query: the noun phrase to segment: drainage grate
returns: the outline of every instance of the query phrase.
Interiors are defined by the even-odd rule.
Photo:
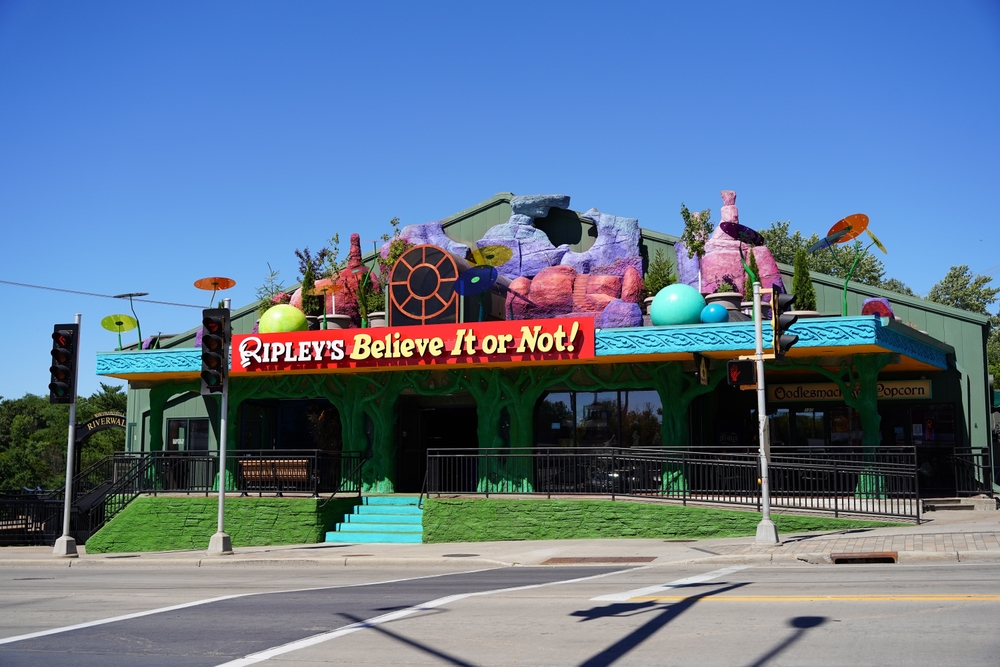
[[[831,557],[833,564],[867,564],[898,563],[898,552],[855,552],[853,553],[831,553]]]
[[[465,553],[454,553],[450,554],[443,554],[443,557],[457,558],[472,557],[477,557],[481,554]]]
[[[542,565],[563,565],[586,564],[615,564],[648,563],[654,561],[657,557],[571,557],[551,558],[543,562]]]

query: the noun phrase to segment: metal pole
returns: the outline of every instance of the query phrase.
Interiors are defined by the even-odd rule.
[[[770,516],[770,495],[768,465],[769,443],[769,431],[767,426],[765,382],[764,372],[761,295],[761,285],[756,281],[753,285],[753,313],[755,328],[757,393],[759,448],[761,475],[761,498],[762,518],[756,529],[756,543],[778,544],[780,543],[775,525]]]
[[[65,483],[63,527],[61,536],[56,540],[53,551],[53,557],[77,558],[78,554],[75,539],[69,535],[73,497],[74,465],[76,422],[76,404],[77,380],[80,352],[80,335],[81,313],[76,313],[75,320],[77,331],[75,345],[76,360],[73,366],[72,402],[70,403],[67,448]]]
[[[217,522],[217,533],[212,536],[208,550],[210,554],[222,555],[233,554],[230,536],[224,532],[224,511],[226,484],[227,421],[229,384],[229,368],[227,368],[224,378],[220,412],[219,445],[219,467],[218,482],[219,488]],[[230,341],[227,340],[223,352],[224,363],[231,364],[228,356]],[[230,306],[230,298],[225,298],[222,307],[228,310]]]

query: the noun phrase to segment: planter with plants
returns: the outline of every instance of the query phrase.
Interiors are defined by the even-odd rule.
[[[648,313],[648,309],[653,299],[660,290],[676,282],[677,278],[671,263],[666,257],[662,248],[657,248],[652,259],[649,264],[644,281],[644,297],[643,302],[645,306],[644,311]]]
[[[730,279],[725,279],[717,285],[716,293],[705,295],[706,303],[721,303],[729,310],[739,311],[743,300],[743,295],[738,291],[733,283]]]
[[[321,249],[316,255],[312,255],[307,247],[301,251],[297,249],[295,253],[300,262],[301,282],[301,308],[307,319],[310,330],[319,330],[324,316],[326,296],[321,293],[317,293],[315,289],[315,283],[318,274],[322,278],[322,268],[329,251],[325,248]]]

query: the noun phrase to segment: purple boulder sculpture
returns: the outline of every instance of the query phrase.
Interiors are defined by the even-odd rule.
[[[606,306],[595,322],[597,328],[611,328],[634,327],[641,326],[643,319],[641,309],[638,304],[624,301],[619,299],[614,299]]]
[[[593,208],[581,216],[594,222],[598,232],[598,238],[590,249],[581,253],[569,252],[564,255],[560,264],[573,267],[580,273],[606,273],[623,276],[626,267],[631,266],[641,273],[642,269],[641,258],[638,252],[640,236],[638,220],[634,218],[628,218],[602,213]]]
[[[445,233],[440,222],[428,222],[423,224],[407,225],[400,232],[400,236],[413,245],[431,244],[441,247],[456,255],[465,258],[469,252],[469,246],[452,240]],[[385,243],[380,249],[380,253],[383,258],[388,258],[389,244]]]

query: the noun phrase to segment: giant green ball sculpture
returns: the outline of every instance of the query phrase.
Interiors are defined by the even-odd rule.
[[[279,304],[271,307],[261,316],[258,327],[258,333],[273,333],[299,331],[308,330],[308,323],[303,312],[297,308],[287,304]]]
[[[686,284],[677,283],[665,287],[656,294],[649,310],[652,324],[658,326],[700,323],[700,315],[706,304],[705,300],[698,290]]]

